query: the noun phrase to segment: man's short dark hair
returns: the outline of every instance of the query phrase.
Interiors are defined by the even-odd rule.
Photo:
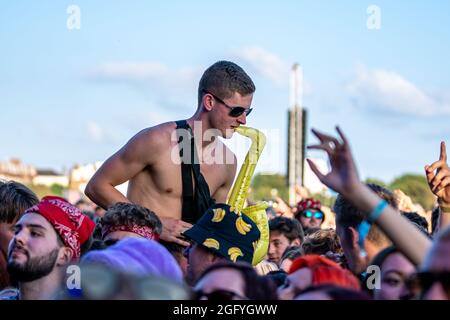
[[[355,207],[341,195],[339,194],[335,202],[333,210],[336,215],[336,225],[339,225],[345,228],[352,227],[356,229],[358,226],[364,219],[367,215],[367,213],[361,211]],[[384,187],[370,183],[366,185],[380,197],[388,202],[389,205],[395,209],[398,209],[398,204],[394,193]],[[377,244],[391,243],[389,239],[384,234],[376,225],[373,225],[370,230],[367,239]]]
[[[304,237],[304,232],[302,227],[300,223],[296,219],[292,219],[284,217],[277,217],[270,220],[269,225],[270,232],[278,232],[282,234],[291,242],[298,238],[303,243]]]
[[[111,226],[126,225],[130,226],[134,225],[141,226],[145,226],[149,227],[153,229],[155,233],[161,234],[162,230],[162,224],[160,220],[154,212],[142,206],[135,204],[119,202],[108,208],[104,216],[102,217],[101,222],[102,227],[106,225]]]
[[[233,62],[227,61],[218,61],[208,68],[203,74],[200,80],[198,90],[198,106],[201,106],[203,96],[206,91],[210,92],[222,99],[226,99],[232,97],[235,92],[236,92],[243,96],[251,94],[255,92],[255,86],[252,80],[242,68]]]
[[[0,223],[12,223],[18,220],[25,211],[29,208],[37,204],[38,204],[39,200],[35,193],[28,188],[24,185],[20,183],[13,181],[0,181]]]

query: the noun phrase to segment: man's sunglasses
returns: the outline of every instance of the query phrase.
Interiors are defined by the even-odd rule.
[[[194,292],[195,296],[195,300],[201,300],[202,298],[206,298],[207,300],[216,301],[225,301],[234,300],[235,298],[241,300],[247,300],[249,299],[236,293],[228,290],[221,289],[217,289],[209,293],[206,293],[201,290],[195,290]]]
[[[450,272],[419,272],[414,274],[406,280],[406,285],[411,291],[417,295],[422,295],[426,294],[435,283],[438,282],[440,283],[444,291],[446,292],[448,299],[450,299]]]
[[[310,218],[314,217],[316,219],[321,220],[325,217],[324,216],[323,212],[319,211],[314,212],[307,210],[303,212],[302,211],[302,216],[307,217],[305,218]]]
[[[225,106],[230,109],[229,116],[234,117],[236,118],[240,116],[244,113],[245,113],[247,117],[251,112],[252,110],[252,108],[246,108],[239,106],[232,107],[227,104],[221,99],[209,91],[203,90],[204,93],[209,94],[217,101]]]

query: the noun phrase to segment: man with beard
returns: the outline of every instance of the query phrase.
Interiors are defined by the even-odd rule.
[[[15,224],[26,210],[39,202],[38,197],[28,188],[23,184],[13,181],[0,181],[0,290],[4,289],[12,285],[10,281],[6,267],[7,267],[7,256],[9,244],[14,235],[13,230]]]
[[[14,227],[14,236],[9,245],[7,269],[12,279],[18,282],[18,291],[16,295],[9,295],[0,293],[0,299],[21,299],[26,300],[49,299],[54,298],[61,288],[65,274],[66,266],[72,262],[76,262],[80,256],[80,246],[88,240],[95,227],[94,222],[84,215],[75,207],[62,198],[51,196],[43,197],[41,202],[27,210]]]

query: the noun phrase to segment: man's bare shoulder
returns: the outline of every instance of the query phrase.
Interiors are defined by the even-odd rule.
[[[155,147],[167,147],[171,140],[174,131],[176,127],[175,122],[167,122],[151,127],[145,128],[135,135],[132,139],[140,141]]]

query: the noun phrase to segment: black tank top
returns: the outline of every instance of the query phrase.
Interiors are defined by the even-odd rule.
[[[191,128],[185,119],[180,121],[176,121],[177,126],[176,129],[184,129],[188,130],[190,141],[190,148],[191,154],[189,163],[183,163],[183,154],[184,148],[180,148],[181,167],[182,183],[182,220],[194,225],[210,206],[214,205],[215,200],[211,197],[209,187],[206,181],[200,171],[200,167],[193,133]],[[181,142],[186,135],[180,135],[177,130],[178,144]],[[194,175],[194,182],[195,186],[192,185],[192,172]]]

